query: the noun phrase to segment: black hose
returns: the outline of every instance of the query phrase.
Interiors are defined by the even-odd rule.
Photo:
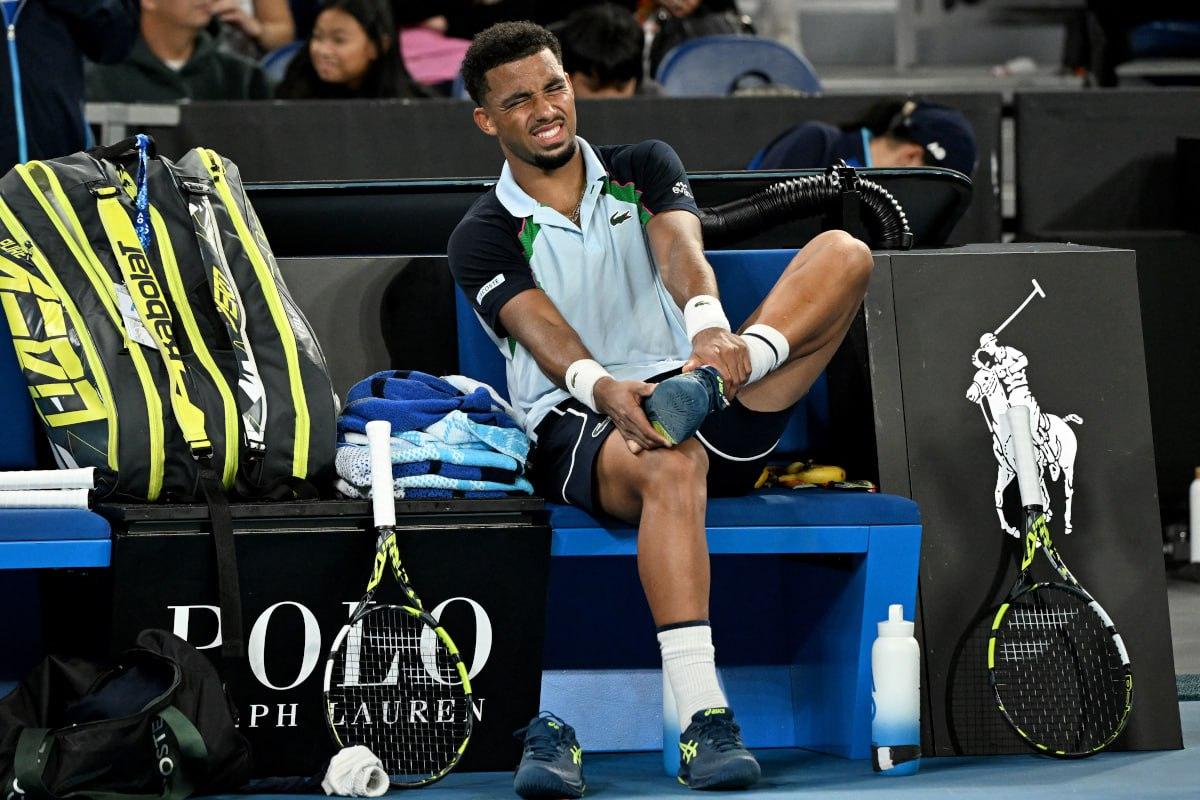
[[[858,178],[853,169],[842,166],[830,168],[824,175],[795,178],[775,183],[747,197],[699,210],[705,245],[715,246],[746,238],[787,221],[807,218],[823,213],[846,192],[860,192],[865,206],[864,223],[873,240],[871,245],[880,249],[910,249],[914,240],[903,210],[891,194],[874,182]]]

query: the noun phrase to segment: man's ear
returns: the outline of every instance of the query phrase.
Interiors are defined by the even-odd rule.
[[[487,111],[481,107],[475,107],[473,114],[473,118],[477,126],[481,131],[490,136],[497,136],[496,126]]]
[[[898,159],[901,166],[906,166],[917,167],[925,165],[925,150],[923,146],[917,143],[911,142],[902,142],[899,147]]]

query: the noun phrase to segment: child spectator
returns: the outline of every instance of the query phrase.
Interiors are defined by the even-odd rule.
[[[400,57],[397,32],[387,0],[331,0],[318,15],[306,47],[298,52],[276,92],[277,97],[287,99],[329,99],[423,97],[430,95],[426,89],[412,80]]]

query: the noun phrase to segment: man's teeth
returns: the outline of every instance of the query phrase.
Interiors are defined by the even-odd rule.
[[[561,125],[556,125],[556,126],[539,132],[535,135],[539,138],[548,140],[557,136],[561,129]]]

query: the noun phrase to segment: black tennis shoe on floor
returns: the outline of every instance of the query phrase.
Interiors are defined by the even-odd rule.
[[[687,728],[680,736],[679,746],[681,753],[678,781],[692,789],[745,789],[759,781],[761,774],[760,766],[754,757],[745,747],[741,739],[739,726],[734,722],[732,711],[724,706],[697,711]]]
[[[582,753],[573,728],[552,713],[543,712],[525,727],[515,732],[514,736],[524,737],[524,751],[514,779],[514,789],[518,795],[529,800],[560,798],[581,798],[587,788],[582,771]]]
[[[711,366],[702,366],[692,371],[673,376],[656,385],[653,393],[646,398],[643,405],[647,418],[655,429],[673,446],[692,436],[700,427],[709,414],[726,407],[728,403],[724,395],[724,382],[719,372]]]

